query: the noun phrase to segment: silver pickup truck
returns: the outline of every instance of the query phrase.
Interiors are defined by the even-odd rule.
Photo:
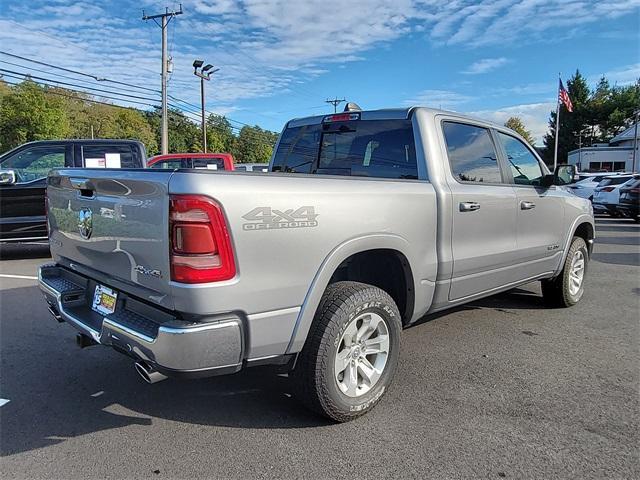
[[[271,364],[290,374],[301,400],[311,409],[337,421],[347,421],[372,409],[389,387],[398,363],[401,330],[424,316],[534,281],[541,281],[543,297],[550,306],[567,307],[580,301],[594,237],[594,220],[590,201],[575,196],[564,187],[573,177],[572,166],[561,166],[551,175],[534,150],[510,129],[452,113],[423,108],[358,111],[291,120],[282,131],[266,174],[193,170],[152,170],[58,169],[48,176],[48,218],[53,264],[40,267],[39,282],[54,317],[75,327],[79,345],[105,344],[133,358],[138,372],[150,383],[172,376],[196,377],[237,372],[247,366]]]

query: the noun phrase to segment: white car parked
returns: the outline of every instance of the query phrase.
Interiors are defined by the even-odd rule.
[[[576,195],[582,198],[591,199],[596,188],[601,181],[605,178],[611,174],[608,173],[600,173],[596,174],[590,175],[567,187]]]
[[[608,213],[612,216],[617,217],[621,215],[617,210],[617,206],[619,202],[620,193],[620,189],[625,183],[634,178],[634,174],[619,174],[605,177],[598,185],[595,189],[592,200],[594,211],[598,213]]]

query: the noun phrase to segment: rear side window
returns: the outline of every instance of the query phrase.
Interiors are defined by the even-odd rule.
[[[598,185],[599,187],[611,185],[617,185],[622,184],[628,181],[631,177],[627,177],[619,176],[617,177],[612,177],[603,179]]]
[[[83,165],[87,168],[139,168],[140,166],[134,157],[131,146],[126,145],[86,145],[82,147],[83,157]]]
[[[525,144],[516,138],[502,133],[498,131],[498,137],[505,151],[515,185],[540,185],[543,172],[538,160]]]
[[[273,171],[308,173],[399,179],[418,179],[415,145],[411,120],[353,120],[290,128],[284,131],[273,162]]]
[[[306,126],[287,128],[282,134],[274,160],[272,170],[293,173],[311,173],[313,165],[317,157],[318,153],[321,135],[321,125],[308,125]]]
[[[483,183],[502,183],[502,178],[497,158],[496,150],[488,129],[471,125],[452,122],[443,122],[443,131],[447,147],[448,156],[452,172],[456,179],[460,181]]]

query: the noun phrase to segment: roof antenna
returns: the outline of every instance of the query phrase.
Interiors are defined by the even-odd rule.
[[[354,102],[347,102],[345,106],[343,111],[345,112],[358,111],[362,111],[361,107],[357,104]]]

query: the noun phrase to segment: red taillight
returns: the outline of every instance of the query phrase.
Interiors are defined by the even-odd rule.
[[[603,192],[610,192],[614,190],[616,188],[614,187],[605,187],[600,190]]]
[[[636,194],[640,193],[640,188],[631,188],[629,191],[629,193],[636,193]]]
[[[233,278],[236,272],[233,250],[224,215],[219,205],[212,199],[204,196],[194,195],[172,195],[170,199],[171,269],[171,279],[177,282],[186,283],[203,283],[227,280]]]

